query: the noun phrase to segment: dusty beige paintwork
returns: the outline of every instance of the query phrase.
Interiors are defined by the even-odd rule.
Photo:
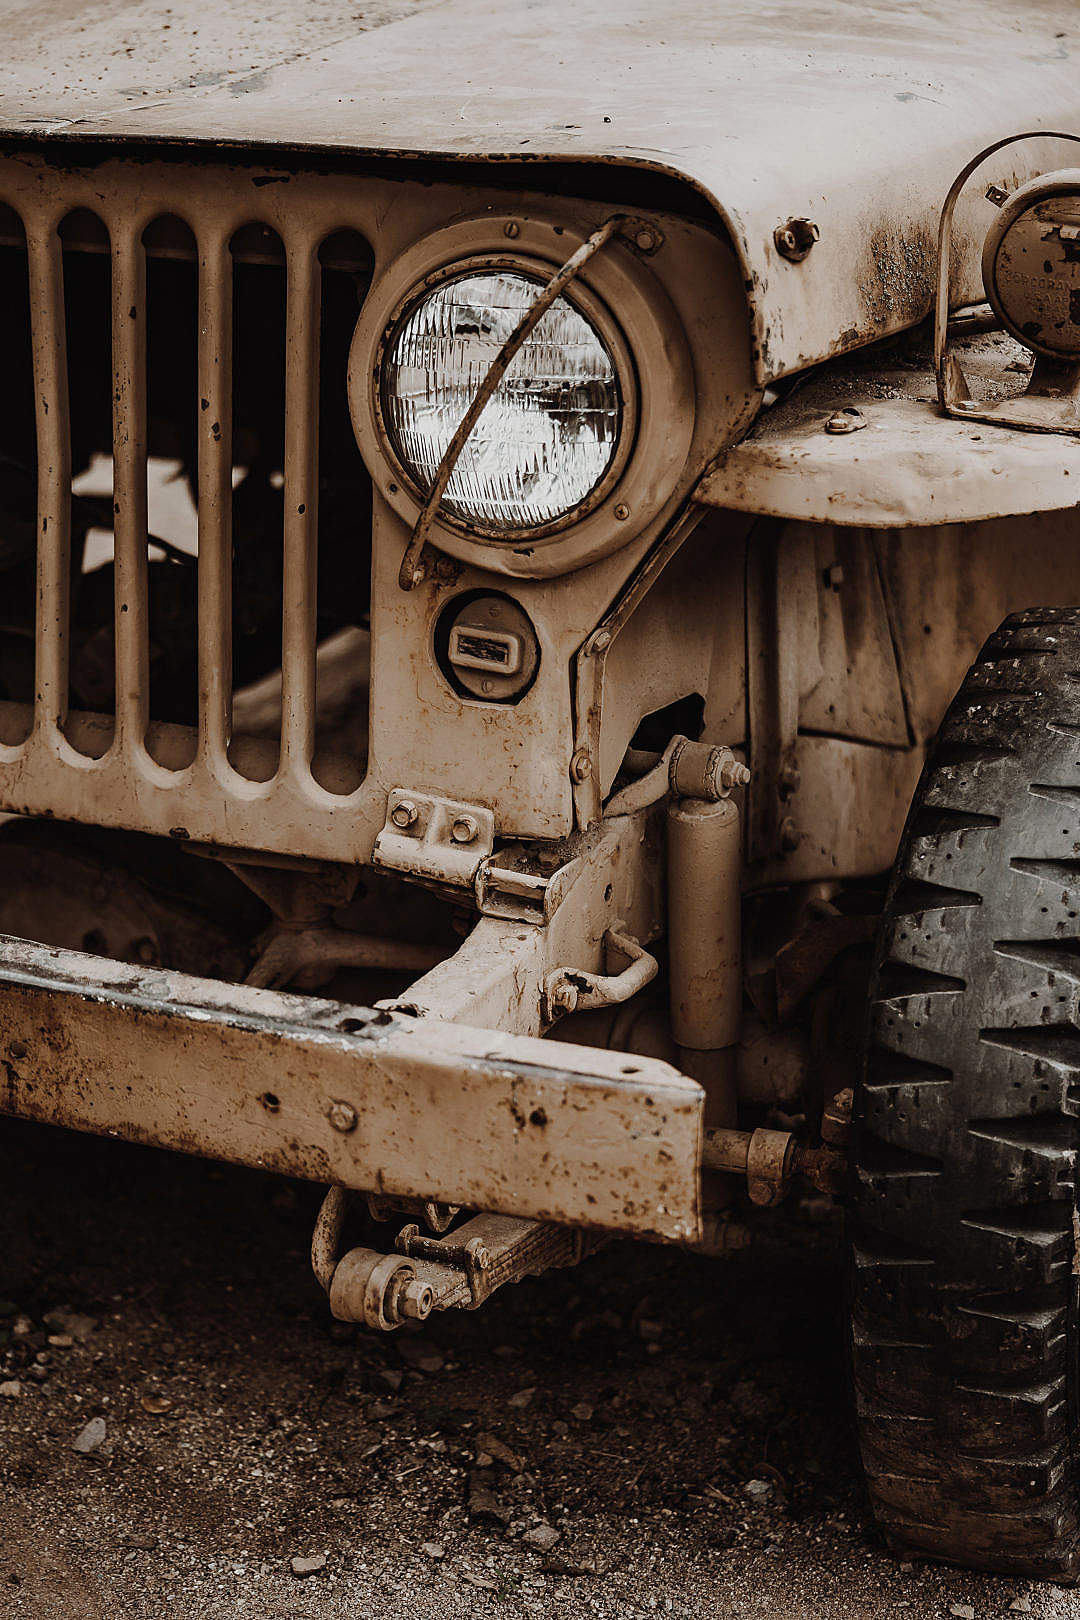
[[[0,68],[1,196],[24,220],[30,269],[39,443],[37,703],[0,709],[0,807],[210,845],[237,864],[279,859],[367,864],[438,885],[481,918],[465,941],[381,1014],[0,943],[6,1110],[378,1191],[680,1240],[700,1238],[701,1117],[707,1100],[735,1125],[741,990],[737,859],[744,825],[746,889],[878,875],[889,864],[927,738],[976,643],[1044,578],[1061,597],[1080,588],[1075,542],[1064,518],[1076,446],[1009,433],[988,444],[937,418],[931,402],[889,387],[877,356],[838,381],[831,370],[754,422],[769,382],[916,325],[931,307],[934,225],[944,189],[973,149],[1036,116],[1061,128],[1080,116],[1070,34],[1054,5],[958,2],[944,21],[914,3],[761,7],[690,0],[612,8],[593,0],[500,6],[498,53],[490,53],[491,4],[453,0],[403,15],[388,6],[362,34],[330,10],[284,48],[285,13],[272,11],[246,69],[217,19],[192,57],[192,12],[170,11],[177,43],[163,44],[144,5],[128,62],[85,68],[118,15],[47,9],[40,40]],[[576,292],[636,365],[636,439],[593,509],[540,546],[466,532],[436,517],[418,580],[399,578],[422,503],[385,449],[373,383],[385,329],[414,287],[465,257],[555,271],[595,232],[604,244],[582,269]],[[230,233],[253,219],[276,229],[285,247],[288,308],[281,739],[234,735],[230,670]],[[143,227],[165,212],[189,223],[199,249],[199,726],[149,724]],[[319,242],[342,227],[362,232],[375,262],[349,365],[354,425],[373,484],[370,743],[365,757],[314,762]],[[79,205],[104,219],[112,252],[117,675],[115,717],[66,714],[69,483],[58,221]],[[675,810],[677,899],[666,920],[660,810],[604,815],[641,718],[693,695],[704,701],[705,735],[749,758],[752,780],[723,805]],[[539,679],[515,707],[464,699],[442,677],[431,649],[434,619],[454,594],[495,585],[510,591],[536,627]],[[632,1053],[586,1054],[536,1041],[578,999],[603,1001],[650,980],[666,928],[674,1019],[688,1074]],[[953,301],[979,297],[978,258],[988,205],[974,186],[958,215]],[[476,823],[473,853],[433,837],[414,861],[391,812],[420,801],[427,826]],[[1054,141],[1033,141],[978,177],[1007,185],[1062,158]],[[945,523],[1044,510],[991,533],[975,562]],[[941,551],[917,572],[908,525],[931,524]],[[866,417],[856,432],[826,435],[817,402]],[[723,925],[704,930],[690,901],[713,894]],[[952,612],[927,595],[948,556]],[[318,944],[350,960],[332,929]]]

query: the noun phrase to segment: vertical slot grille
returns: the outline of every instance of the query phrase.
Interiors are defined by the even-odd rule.
[[[203,197],[204,170],[186,169],[187,191],[169,166],[107,164],[89,173],[37,168],[0,158],[0,202],[24,228],[37,456],[33,689],[0,697],[0,807],[253,849],[344,861],[366,855],[381,819],[383,792],[364,781],[362,760],[324,756],[316,719],[318,641],[336,628],[319,603],[321,341],[324,313],[322,244],[348,242],[359,291],[371,274],[359,225],[328,187],[319,207],[293,207],[291,196],[260,217],[249,175],[216,170]],[[238,446],[234,416],[238,242],[273,232],[284,253],[269,273],[284,279],[284,430],[280,538],[267,551],[267,566],[280,566],[280,737],[233,734],[236,653],[235,500]],[[156,284],[190,289],[195,353],[189,358],[196,389],[189,454],[197,515],[197,584],[192,577],[195,693],[171,707],[191,721],[182,725],[155,706],[152,667],[156,578],[148,572],[148,469],[153,448],[149,364],[158,365],[148,300],[148,263],[155,254],[190,264],[190,272]],[[73,446],[74,404],[107,387],[112,430],[104,429],[97,455],[111,458],[112,618],[103,628],[99,701],[88,707],[77,677],[81,600],[100,605],[106,575],[85,591],[81,552],[91,509],[105,515],[105,496],[72,499],[72,477],[86,462],[83,434]],[[101,377],[84,378],[70,326],[81,275],[101,287],[107,270],[110,304],[88,351],[101,353]],[[335,576],[354,566],[338,531]],[[370,511],[370,499],[349,496],[350,519]],[[367,600],[360,590],[352,623],[362,624]]]

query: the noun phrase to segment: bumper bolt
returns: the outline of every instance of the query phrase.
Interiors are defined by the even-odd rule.
[[[346,1134],[355,1129],[358,1122],[356,1111],[352,1106],[343,1101],[333,1101],[328,1109],[327,1118],[332,1128],[341,1133]]]
[[[390,818],[393,824],[400,829],[405,829],[415,824],[418,818],[418,811],[416,806],[410,801],[403,800],[393,807]]]
[[[466,845],[474,841],[477,836],[478,828],[476,821],[470,816],[464,815],[454,820],[451,830],[451,838],[456,844]]]
[[[590,756],[587,750],[579,749],[573,755],[570,764],[570,775],[575,782],[582,783],[588,779],[592,769]]]

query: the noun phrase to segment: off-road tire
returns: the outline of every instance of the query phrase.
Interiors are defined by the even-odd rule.
[[[988,640],[948,713],[916,792],[888,896],[872,986],[865,1071],[856,1104],[852,1201],[852,1355],[862,1457],[879,1523],[894,1546],[980,1568],[1070,1582],[1080,1574],[1077,1407],[1077,1233],[1075,1166],[1080,1117],[1080,609],[1047,609],[1014,615]]]

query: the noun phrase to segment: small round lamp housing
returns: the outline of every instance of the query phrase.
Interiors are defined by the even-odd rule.
[[[983,253],[983,277],[987,299],[1004,326],[1015,338],[1041,356],[1063,362],[1080,362],[1080,168],[1040,176],[1022,186],[1007,199],[987,236]]]

